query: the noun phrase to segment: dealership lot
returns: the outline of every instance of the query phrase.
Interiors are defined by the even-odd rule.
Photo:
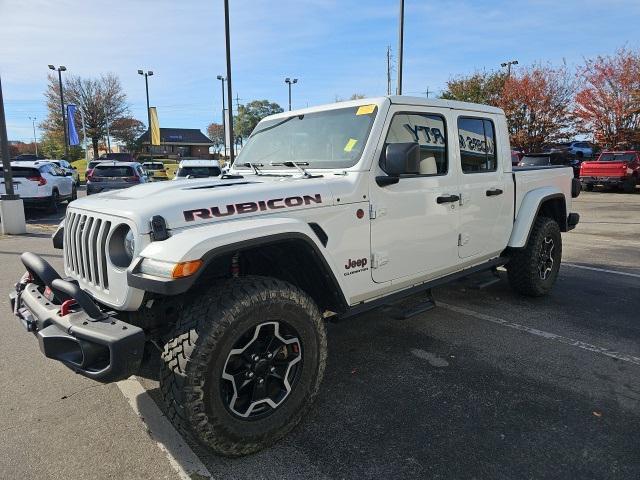
[[[480,291],[473,287],[483,279],[472,279],[437,289],[434,293],[439,308],[407,320],[394,320],[385,309],[328,325],[330,354],[323,388],[313,409],[294,432],[270,450],[239,460],[220,459],[191,446],[203,465],[184,469],[223,478],[377,477],[494,478],[595,478],[634,478],[640,476],[640,446],[636,440],[640,421],[640,193],[583,192],[574,205],[582,220],[576,230],[564,236],[563,268],[553,293],[547,298],[527,299],[515,296],[504,280]],[[63,211],[53,217],[37,211],[29,214],[30,235],[0,238],[0,324],[3,330],[0,342],[0,471],[5,478],[179,478],[171,462],[186,465],[189,450],[153,429],[151,420],[157,410],[140,396],[132,401],[145,421],[141,421],[117,385],[100,385],[69,372],[65,367],[42,358],[35,341],[8,312],[7,294],[23,270],[16,255],[25,250],[36,252],[60,269],[62,252],[53,249],[48,236]],[[139,380],[153,399],[159,403],[155,364],[151,358]],[[164,441],[164,451],[153,439]]]

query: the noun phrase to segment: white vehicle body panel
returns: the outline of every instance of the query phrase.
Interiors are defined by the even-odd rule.
[[[507,127],[503,112],[497,108],[450,101],[394,96],[345,102],[274,115],[269,120],[339,108],[375,105],[378,111],[359,159],[352,167],[337,169],[307,169],[310,173],[323,175],[318,178],[306,178],[294,168],[270,168],[269,173],[282,176],[256,175],[251,169],[233,167],[229,173],[243,176],[237,179],[209,178],[150,183],[75,201],[70,211],[126,224],[135,232],[135,256],[177,263],[201,258],[211,252],[231,245],[256,244],[262,239],[304,236],[324,259],[348,306],[355,306],[397,291],[473,267],[500,256],[507,246],[523,247],[541,200],[551,195],[563,195],[570,213],[571,186],[570,169],[552,168],[512,172]],[[376,176],[386,176],[378,161],[386,147],[385,138],[394,114],[402,112],[435,114],[445,119],[449,170],[443,176],[419,175],[384,186],[377,185]],[[472,137],[471,132],[458,132],[457,121],[460,116],[490,119],[495,127],[495,146],[498,158],[496,171],[467,174],[462,172],[459,134]],[[125,271],[112,264],[107,255],[110,288],[109,292],[80,277],[81,285],[92,293],[100,302],[121,310],[136,310],[141,306],[143,291],[127,286]],[[163,241],[151,242],[150,218],[160,214],[165,220],[171,237]],[[443,195],[459,195],[460,202],[438,204],[437,198]],[[328,239],[325,246],[311,226],[314,222],[325,231]],[[79,279],[75,268],[69,268],[65,251],[65,273]],[[486,191],[500,189],[502,194],[488,196]],[[65,238],[73,238],[73,233],[65,232]]]

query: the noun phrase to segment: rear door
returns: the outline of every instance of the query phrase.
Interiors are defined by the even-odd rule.
[[[510,161],[510,151],[502,151],[498,152],[498,147],[505,150],[504,145],[497,141],[499,137],[496,128],[498,117],[490,114],[475,114],[471,115],[459,114],[456,122],[458,138],[458,166],[461,172],[460,227],[458,238],[458,254],[461,259],[470,259],[487,255],[501,249],[506,245],[512,224],[512,207],[513,203],[512,182],[510,168],[504,169],[503,165]]]
[[[455,135],[450,133],[449,110],[429,107],[411,107],[411,111],[406,111],[407,107],[399,105],[391,107],[385,126],[386,138],[382,139],[377,150],[383,154],[388,143],[418,142],[421,152],[420,174],[403,175],[396,184],[381,186],[375,182],[375,174],[370,188],[371,214],[372,277],[375,282],[386,282],[423,273],[433,277],[439,276],[457,265],[457,246],[458,208],[455,195],[459,190],[457,169],[451,168],[450,152],[455,146]],[[380,175],[385,175],[378,164],[373,167],[378,170]]]

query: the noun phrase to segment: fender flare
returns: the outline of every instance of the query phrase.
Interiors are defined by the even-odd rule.
[[[311,226],[301,221],[288,218],[286,219],[257,219],[229,222],[225,224],[211,224],[184,231],[191,237],[199,237],[200,241],[196,244],[189,245],[185,238],[180,238],[181,233],[176,234],[161,242],[154,242],[147,246],[127,270],[127,280],[130,287],[164,295],[177,295],[188,291],[198,280],[209,264],[219,257],[239,250],[276,244],[294,240],[304,242],[313,258],[336,293],[338,303],[346,308],[348,304],[344,295],[344,291],[326,257],[323,253],[324,247]],[[176,262],[199,259],[203,259],[203,265],[193,276],[177,279],[161,278],[140,273],[139,268],[143,259],[147,257],[165,261]]]
[[[560,191],[551,187],[545,187],[530,191],[525,196],[522,201],[515,220],[510,239],[507,246],[513,248],[522,248],[526,246],[534,223],[539,213],[541,207],[546,201],[558,198],[566,202],[565,195]],[[563,225],[560,225],[561,231],[566,231],[566,217]]]

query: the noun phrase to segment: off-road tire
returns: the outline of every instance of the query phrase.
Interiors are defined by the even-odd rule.
[[[560,229],[558,223],[551,218],[540,216],[535,220],[526,246],[521,249],[516,249],[512,251],[510,260],[506,266],[510,285],[515,291],[525,296],[538,297],[548,294],[552,288],[557,278],[562,256],[562,247]],[[553,255],[553,264],[550,271],[545,279],[541,278],[540,267],[542,249],[546,239],[552,239],[554,247]]]
[[[77,193],[77,188],[74,184],[72,187],[72,191],[70,199],[68,200],[68,204],[69,203],[77,199],[78,198]]]
[[[251,454],[272,445],[296,426],[314,401],[323,377],[327,352],[325,326],[317,306],[309,296],[291,284],[267,277],[249,276],[230,279],[201,291],[185,301],[185,308],[180,312],[170,340],[164,345],[161,364],[160,385],[168,416],[177,428],[220,455],[235,457]],[[288,396],[269,416],[253,420],[241,419],[233,414],[225,405],[220,385],[222,372],[233,344],[249,329],[276,317],[293,326],[298,333],[301,343],[302,369]]]

